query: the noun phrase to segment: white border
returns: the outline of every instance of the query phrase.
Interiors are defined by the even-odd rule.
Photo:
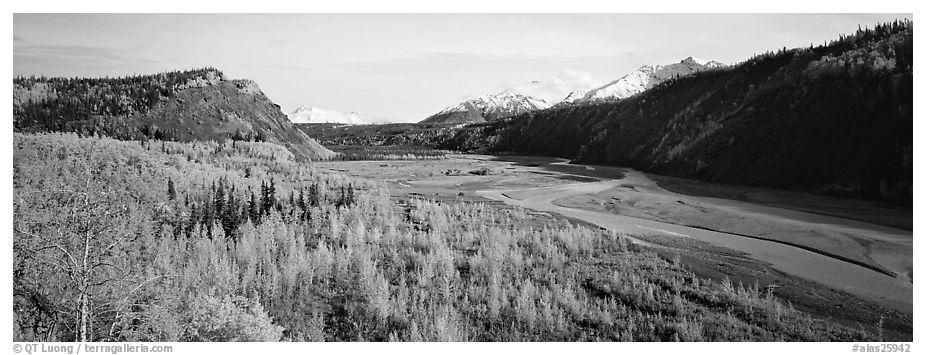
[[[797,0],[778,0],[759,3],[726,1],[717,2],[669,0],[620,3],[585,0],[502,1],[498,0],[472,0],[443,3],[435,1],[397,0],[385,1],[359,0],[297,3],[293,1],[275,0],[215,2],[195,2],[179,0],[162,0],[137,2],[121,1],[15,1],[12,5],[12,12],[4,16],[6,48],[12,48],[12,13],[35,12],[184,12],[272,13],[283,12],[418,13],[437,12],[582,13],[595,12],[660,13],[747,13],[768,12],[791,13],[870,13],[915,13],[920,8],[912,1],[852,1],[812,2]],[[690,344],[615,343],[436,343],[402,344],[352,343],[244,344],[218,343],[206,344],[164,343],[174,346],[175,354],[229,353],[233,354],[274,353],[324,354],[331,353],[414,354],[530,353],[577,354],[657,353],[684,354],[794,354],[851,353],[851,343],[712,343]],[[0,296],[5,301],[1,312],[8,325],[1,330],[6,342],[0,347],[11,346],[12,332],[12,237],[12,129],[2,130],[4,170],[3,177],[6,187],[1,189],[4,201],[2,212],[6,252],[1,254],[5,272],[1,275],[7,291]],[[7,125],[12,123],[12,52],[6,55],[7,85],[3,86]],[[919,143],[923,139],[921,119],[914,108],[914,141]],[[921,332],[914,332],[913,353],[923,346]],[[922,104],[921,90],[917,90],[919,79],[917,74],[914,84],[914,102]],[[915,37],[914,61],[922,57],[920,41]],[[923,165],[918,155],[914,161],[915,166],[914,177]],[[915,222],[925,217],[921,209],[914,209]],[[922,258],[922,252],[914,249],[914,265]],[[914,202],[922,201],[922,190],[914,192]],[[914,289],[915,309],[922,293]]]
[[[444,1],[400,0],[379,1],[373,0],[308,1],[274,0],[249,1],[233,0],[218,2],[179,0],[163,0],[136,2],[113,0],[67,1],[62,0],[40,1],[30,1],[14,0],[11,12],[141,12],[174,13],[178,12],[225,13],[270,13],[293,12],[346,13],[423,13],[446,12],[487,13],[694,13],[878,13],[913,13],[915,6],[912,0],[890,1],[850,0],[830,1],[782,0],[757,2],[724,0],[720,1],[688,0],[611,1],[589,0],[471,0],[448,2]]]

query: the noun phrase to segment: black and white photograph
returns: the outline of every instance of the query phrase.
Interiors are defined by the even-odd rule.
[[[824,353],[913,352],[913,209],[913,12],[668,13],[566,12],[277,12],[188,12],[181,7],[165,13],[58,11],[53,7],[44,12],[16,11],[12,14],[12,130],[8,131],[8,258],[13,353],[202,353],[204,342],[234,352],[233,343],[264,352],[322,353],[320,342],[484,343],[503,344],[533,343],[608,344],[595,352],[619,353],[625,344],[677,342],[745,345],[736,351],[758,351],[768,343],[838,343],[821,348]],[[251,348],[258,342],[296,343],[296,347]],[[674,350],[653,343],[629,352]]]

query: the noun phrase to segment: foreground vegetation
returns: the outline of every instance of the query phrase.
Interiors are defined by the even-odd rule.
[[[280,146],[257,142],[128,142],[66,134],[14,135],[14,340],[21,341],[407,341],[606,340],[610,341],[877,340],[877,335],[811,318],[778,301],[770,288],[698,278],[675,258],[665,258],[618,235],[553,219],[537,221],[522,210],[503,210],[480,204],[445,204],[415,199],[396,204],[380,185],[335,174],[323,174],[295,161],[291,152]]]

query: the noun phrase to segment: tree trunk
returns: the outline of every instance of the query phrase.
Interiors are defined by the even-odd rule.
[[[90,281],[91,277],[90,254],[90,243],[92,238],[92,234],[89,230],[84,237],[84,252],[82,266],[81,284],[79,289],[80,295],[79,305],[80,309],[80,319],[79,330],[81,342],[85,342],[89,341],[89,324],[91,320],[90,314]]]
[[[81,342],[87,342],[88,340],[89,307],[88,296],[86,293],[82,293],[79,300],[80,313],[79,320],[79,338]]]

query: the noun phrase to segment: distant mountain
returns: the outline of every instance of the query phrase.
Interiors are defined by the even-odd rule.
[[[378,124],[389,123],[383,119],[362,115],[355,112],[343,112],[307,106],[301,106],[287,115],[290,121],[295,124],[337,123],[358,125],[359,124]]]
[[[468,100],[454,106],[449,107],[425,119],[420,123],[431,123],[454,124],[489,122],[525,113],[550,107],[546,101],[533,97],[509,91],[504,91],[496,94],[486,95]]]
[[[573,92],[562,102],[571,103],[581,103],[595,101],[623,99],[638,94],[672,78],[685,76],[702,71],[725,66],[717,61],[705,61],[691,57],[688,57],[677,63],[666,65],[646,65],[622,77],[607,84],[584,93]]]
[[[575,103],[578,101],[583,99],[588,92],[589,91],[583,90],[577,90],[568,94],[560,103],[566,103],[568,104]]]
[[[252,80],[228,80],[218,69],[204,69],[118,78],[14,78],[14,130],[22,132],[42,132],[57,131],[104,135],[120,139],[156,139],[182,141],[203,140],[256,140],[284,145],[299,160],[325,159],[335,155],[292,125],[277,105],[267,98]]]
[[[557,156],[584,163],[625,166],[648,172],[711,181],[880,200],[912,207],[913,165],[913,38],[912,21],[883,24],[831,42],[826,46],[785,50],[759,55],[735,66],[668,79],[639,94],[617,101],[606,101],[596,105],[563,105],[502,121],[464,127],[438,148],[482,152],[511,152],[519,154]]]

